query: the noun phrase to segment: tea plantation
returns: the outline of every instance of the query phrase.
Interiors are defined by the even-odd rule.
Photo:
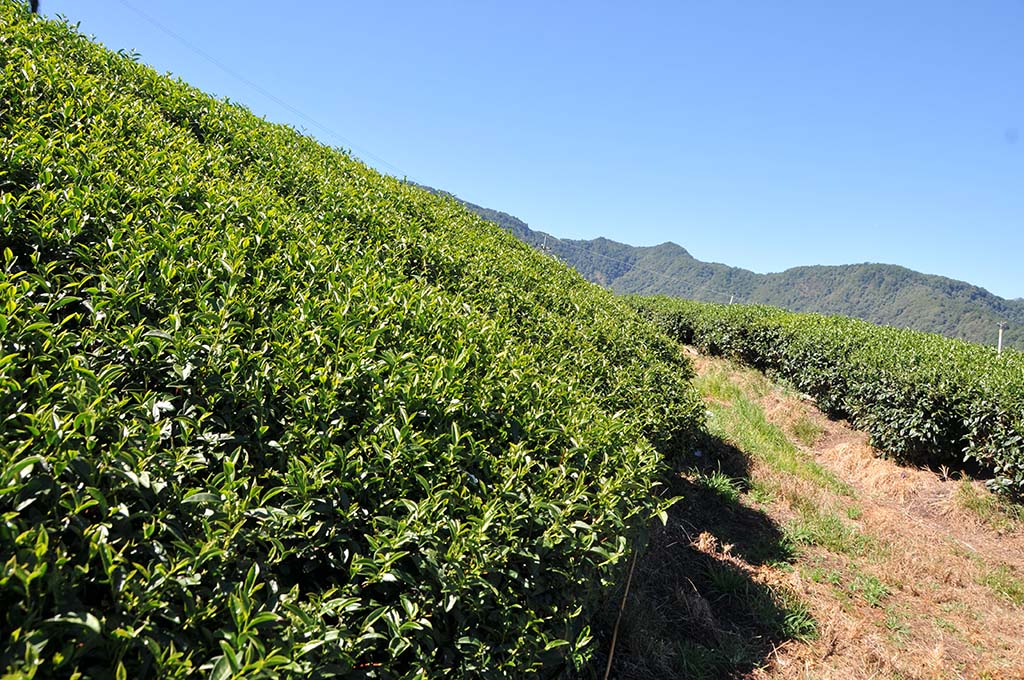
[[[377,173],[347,155],[105,50],[64,24],[33,18],[19,2],[0,0],[0,667],[6,677],[326,677],[553,676],[581,663],[592,652],[587,622],[646,522],[658,512],[657,481],[667,458],[685,449],[704,413],[689,385],[690,368],[675,345],[625,304],[455,204]]]
[[[974,464],[992,476],[992,487],[1018,497],[1024,495],[1024,354],[1011,349],[998,356],[996,349],[915,331],[878,326],[850,318],[788,313],[773,307],[700,303],[662,297],[634,297],[630,303],[674,338],[713,354],[723,354],[783,377],[833,415],[850,418],[856,426],[870,433],[874,446],[899,459],[930,466]]]

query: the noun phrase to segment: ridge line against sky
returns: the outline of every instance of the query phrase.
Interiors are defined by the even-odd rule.
[[[112,49],[135,49],[144,62],[218,96],[225,96],[274,121],[308,127],[297,111],[343,136],[343,141],[314,133],[327,144],[354,143],[355,154],[390,175],[400,168],[409,178],[517,217],[562,238],[607,238],[639,246],[674,241],[697,257],[763,273],[804,265],[885,262],[976,284],[1006,298],[1024,297],[1024,142],[1024,1],[857,3],[845,7],[795,1],[782,8],[740,2],[606,3],[410,3],[305,2],[301,7],[277,2],[125,0],[235,73],[232,77],[122,5],[108,0],[42,0],[44,15],[61,14]]]

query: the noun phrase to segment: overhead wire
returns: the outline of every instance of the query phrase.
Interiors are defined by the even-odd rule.
[[[337,141],[341,142],[344,147],[358,153],[362,159],[368,159],[394,172],[395,176],[410,179],[400,168],[377,155],[357,146],[341,134],[275,95],[254,81],[239,73],[164,24],[126,0],[117,0],[120,4],[191,51],[275,104]],[[661,272],[636,266],[630,262],[598,253],[587,251],[589,255],[625,265],[633,271],[639,271],[683,284],[689,283],[677,277]],[[719,295],[732,301],[743,301],[738,295],[709,288],[705,283],[690,294],[696,296],[703,292]],[[552,237],[561,244],[576,247],[581,245],[571,241]]]
[[[361,159],[369,160],[394,172],[396,177],[409,177],[400,168],[363,148],[358,147],[338,132],[318,121],[289,103],[283,100],[255,82],[234,70],[159,21],[126,0],[117,0],[120,4],[187,48],[238,81],[244,84],[264,97],[340,143],[343,147],[358,153]]]

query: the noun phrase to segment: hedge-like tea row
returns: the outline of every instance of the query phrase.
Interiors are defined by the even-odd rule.
[[[821,407],[834,415],[850,418],[856,426],[869,432],[876,447],[899,459],[929,465],[958,464],[966,459],[975,461],[994,474],[993,485],[1018,496],[1024,492],[1024,354],[1011,350],[999,357],[995,349],[914,331],[877,326],[849,318],[789,313],[772,307],[708,304],[661,297],[652,298],[632,297],[631,304],[675,338],[714,354],[728,355],[760,369],[779,374],[816,399]]]
[[[659,506],[652,492],[665,456],[686,445],[702,414],[677,347],[623,303],[456,205],[376,173],[353,159],[96,46],[64,24],[33,19],[19,2],[0,0],[0,487],[0,670],[21,677],[349,677],[531,676],[557,673],[589,655],[588,615],[621,569],[628,542]]]

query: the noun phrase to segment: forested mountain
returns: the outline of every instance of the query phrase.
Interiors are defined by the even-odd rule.
[[[969,283],[886,264],[865,264],[797,267],[780,273],[760,274],[744,269],[698,260],[677,244],[669,242],[649,247],[636,247],[603,238],[588,240],[569,240],[531,229],[526,223],[506,213],[462,201],[465,206],[536,247],[543,248],[579,271],[585,277],[619,293],[665,294],[703,301],[761,303],[796,311],[852,316],[876,323],[925,331],[985,344],[996,343],[999,323],[1005,321],[1004,345],[1024,348],[1024,299],[1007,300]]]

